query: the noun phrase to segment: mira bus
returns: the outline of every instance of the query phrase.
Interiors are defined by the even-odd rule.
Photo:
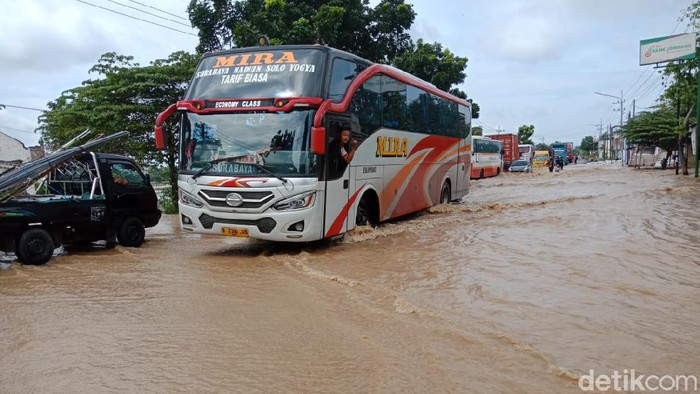
[[[494,177],[499,175],[503,169],[503,145],[502,141],[490,139],[486,137],[472,136],[472,164],[470,174],[471,179],[482,179],[486,177]]]
[[[178,179],[181,229],[191,232],[284,241],[309,241],[338,236],[359,225],[374,224],[443,203],[460,199],[468,193],[471,156],[471,119],[470,104],[396,68],[371,62],[346,52],[320,45],[295,45],[242,48],[207,54],[200,60],[184,98],[159,115],[155,126],[156,144],[160,150],[166,146],[164,123],[174,113],[180,113],[179,132],[179,170]],[[348,127],[359,144],[349,165],[341,157],[340,131]]]

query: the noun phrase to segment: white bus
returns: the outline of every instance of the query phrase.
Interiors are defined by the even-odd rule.
[[[471,179],[482,179],[486,177],[494,177],[499,175],[503,170],[503,145],[502,141],[491,139],[487,137],[472,136],[472,164],[470,174]]]
[[[164,122],[177,111],[181,115],[168,124],[179,124],[179,205],[181,226],[184,231],[282,241],[309,241],[338,236],[358,225],[375,224],[438,204],[460,199],[468,193],[471,158],[471,104],[409,74],[387,65],[375,64],[346,52],[319,45],[285,46],[240,48],[205,55],[198,65],[185,97],[159,115],[155,126],[156,144],[161,150],[166,146]],[[349,165],[340,156],[340,131],[345,128],[351,129],[351,138],[359,143]]]
[[[529,161],[531,165],[532,164],[535,156],[535,146],[531,144],[520,144],[518,145],[519,153],[519,159]]]

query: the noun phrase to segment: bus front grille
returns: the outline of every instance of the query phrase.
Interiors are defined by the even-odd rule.
[[[270,233],[275,227],[277,223],[273,218],[263,218],[255,220],[239,219],[234,219],[218,218],[204,213],[198,218],[202,226],[207,229],[211,229],[215,223],[237,225],[256,226],[261,233]]]

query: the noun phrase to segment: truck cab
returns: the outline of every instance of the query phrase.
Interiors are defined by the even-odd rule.
[[[19,194],[0,200],[0,250],[7,253],[15,253],[19,261],[26,264],[44,264],[52,257],[54,249],[59,246],[80,247],[103,239],[107,248],[114,247],[117,243],[129,247],[139,247],[144,243],[145,228],[156,226],[162,214],[157,206],[157,197],[148,177],[132,159],[121,155],[76,151],[76,155],[64,155],[60,164],[50,164],[25,170],[28,176],[42,175],[35,194]],[[14,183],[10,182],[0,182],[0,186]],[[22,174],[14,178],[23,179]],[[0,181],[7,180],[2,176]]]

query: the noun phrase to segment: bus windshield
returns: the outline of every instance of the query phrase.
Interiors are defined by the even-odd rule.
[[[242,98],[319,97],[321,92],[323,69],[325,53],[317,49],[298,49],[294,50],[266,50],[217,54],[204,58],[198,65],[185,98],[187,100],[204,100]]]
[[[203,174],[226,176],[254,175],[267,176],[271,173],[286,177],[317,176],[317,156],[310,152],[310,132],[314,111],[295,111],[288,113],[246,113],[203,115],[188,113],[183,115],[183,123],[180,167],[181,173]]]

